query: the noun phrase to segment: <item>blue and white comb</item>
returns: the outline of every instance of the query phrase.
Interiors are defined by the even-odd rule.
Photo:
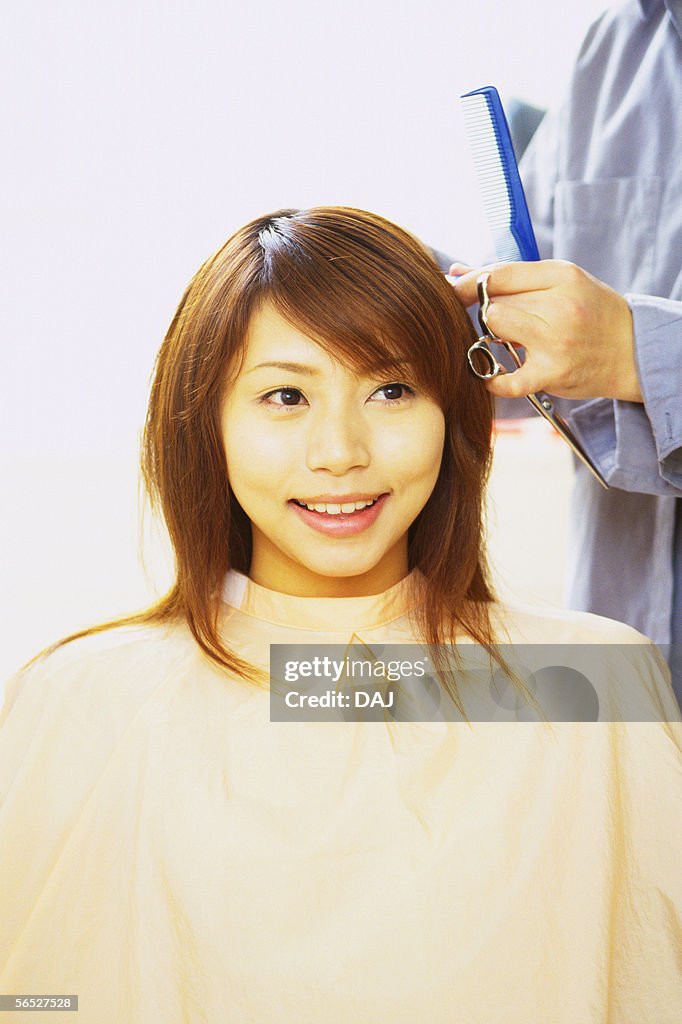
[[[465,125],[481,190],[486,218],[491,231],[497,260],[501,262],[539,260],[539,254],[519,173],[507,120],[496,88],[487,86],[469,92],[461,97]]]

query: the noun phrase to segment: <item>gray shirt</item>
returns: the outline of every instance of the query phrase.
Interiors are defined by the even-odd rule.
[[[573,498],[569,596],[570,606],[623,620],[662,644],[682,644],[682,294],[682,0],[633,0],[625,5],[605,12],[589,30],[578,56],[566,103],[542,122],[522,162],[521,171],[542,258],[566,259],[578,264],[626,296],[633,314],[637,366],[644,404],[599,399],[559,404],[612,488],[607,493],[578,465]],[[678,700],[682,681],[677,679]]]

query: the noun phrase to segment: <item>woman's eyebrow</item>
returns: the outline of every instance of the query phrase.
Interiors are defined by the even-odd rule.
[[[284,361],[267,361],[258,364],[245,371],[245,375],[263,368],[274,368],[293,373],[298,373],[309,376],[319,376],[323,371],[307,364]],[[385,360],[377,363],[368,368],[368,374],[372,375],[379,374],[390,369],[405,372],[411,369],[411,362],[404,360],[391,361]]]
[[[250,373],[263,368],[275,368],[290,372],[304,374],[309,376],[318,375],[321,371],[308,365],[294,362],[274,361],[269,361],[258,364],[245,372]]]

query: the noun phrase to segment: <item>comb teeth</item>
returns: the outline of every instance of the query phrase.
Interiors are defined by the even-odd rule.
[[[510,228],[516,213],[509,174],[501,155],[499,133],[492,115],[487,95],[475,94],[461,97],[465,128],[470,145],[481,192],[485,215],[491,232],[497,260],[505,262],[522,260],[523,256]]]

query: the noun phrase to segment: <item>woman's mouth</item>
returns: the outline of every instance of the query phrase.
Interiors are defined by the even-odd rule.
[[[292,498],[288,503],[303,522],[320,532],[337,537],[351,536],[363,531],[375,522],[389,496],[386,492],[376,497],[364,497],[351,500],[327,501],[306,501]]]

